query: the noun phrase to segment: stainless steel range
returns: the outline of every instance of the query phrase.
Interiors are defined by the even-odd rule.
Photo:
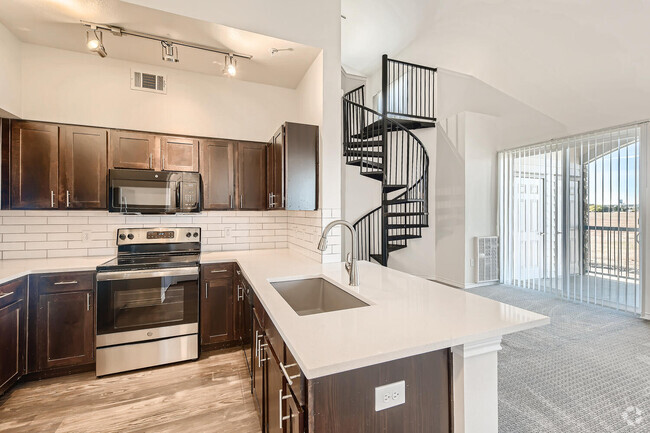
[[[117,229],[118,257],[97,267],[97,328],[96,375],[98,376],[198,358],[199,265],[201,238],[200,228],[189,227],[185,228],[145,228]]]

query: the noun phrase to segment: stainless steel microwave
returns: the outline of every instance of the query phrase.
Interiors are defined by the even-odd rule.
[[[139,170],[117,169],[110,169],[109,174],[109,212],[131,213],[138,214],[172,214],[182,212],[199,212],[201,200],[200,194],[201,188],[200,173]]]

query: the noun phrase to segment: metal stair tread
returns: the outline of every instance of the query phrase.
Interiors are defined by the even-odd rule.
[[[371,161],[360,159],[359,160],[355,160],[349,161],[347,163],[348,165],[359,166],[374,168],[379,169],[383,169],[383,164],[378,162]]]
[[[428,120],[411,118],[412,119],[389,117],[390,121],[387,126],[387,131],[392,132],[400,130],[400,126],[405,129],[412,130],[435,127],[436,125],[436,118],[432,121]],[[352,135],[352,138],[364,139],[378,137],[383,135],[383,119],[378,119],[378,120],[364,127],[362,131],[356,134]]]
[[[418,203],[423,203],[425,199],[406,199],[399,198],[395,199],[389,199],[384,201],[384,204],[389,205],[399,204]]]
[[[423,236],[419,235],[405,234],[401,234],[399,235],[388,235],[387,239],[390,241],[393,240],[400,240],[413,239],[420,238]]]

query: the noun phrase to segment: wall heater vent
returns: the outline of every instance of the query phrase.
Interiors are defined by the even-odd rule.
[[[131,70],[131,89],[151,92],[163,94],[166,94],[167,88],[167,83],[165,75],[158,75],[139,71]]]
[[[475,246],[476,280],[477,283],[495,282],[499,280],[499,238],[496,236],[492,236],[488,237],[475,237]]]

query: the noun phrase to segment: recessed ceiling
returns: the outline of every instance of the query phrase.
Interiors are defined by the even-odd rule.
[[[290,88],[295,88],[320,52],[317,48],[224,26],[219,24],[189,18],[114,0],[0,0],[0,22],[23,42],[96,55],[87,51],[85,43],[86,28],[80,24],[81,20],[117,26],[137,31],[213,47],[254,56],[251,60],[239,59],[236,79]],[[105,31],[103,35],[103,42],[109,57],[124,60],[220,76],[223,69],[224,55],[182,47],[178,48],[179,63],[173,64],[162,60],[160,42],[128,36],[116,37]],[[271,54],[272,48],[293,50]]]

